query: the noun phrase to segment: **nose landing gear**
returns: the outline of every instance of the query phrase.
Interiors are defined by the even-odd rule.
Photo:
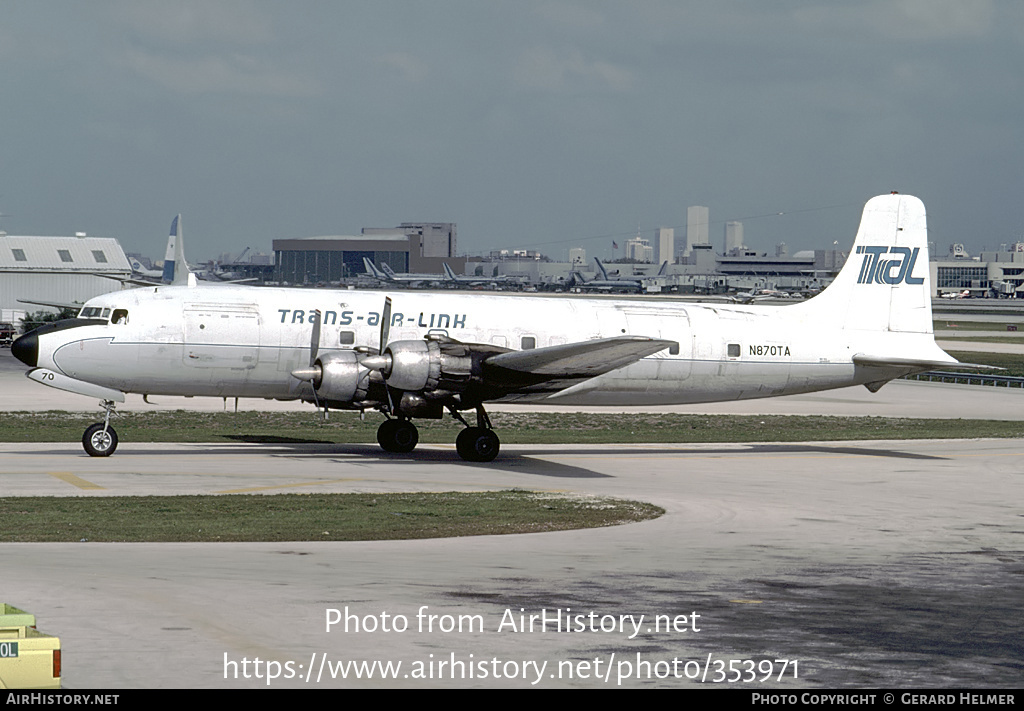
[[[112,455],[118,446],[118,437],[116,432],[109,423],[111,414],[114,410],[114,401],[106,400],[102,404],[106,412],[104,422],[91,425],[85,431],[82,438],[83,448],[90,457],[104,457]]]

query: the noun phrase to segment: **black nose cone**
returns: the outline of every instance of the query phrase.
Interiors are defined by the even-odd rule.
[[[15,340],[11,347],[11,351],[13,355],[26,365],[30,367],[36,367],[38,359],[38,339],[34,331],[22,336]]]

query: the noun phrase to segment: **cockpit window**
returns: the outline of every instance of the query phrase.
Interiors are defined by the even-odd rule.
[[[83,307],[79,313],[79,318],[88,319],[100,319],[107,320],[111,315],[111,308],[107,307]],[[127,317],[128,313],[126,309],[116,309],[114,312],[114,323],[127,323]]]

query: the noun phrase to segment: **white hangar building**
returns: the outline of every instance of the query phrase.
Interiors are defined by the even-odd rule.
[[[25,313],[47,308],[23,303],[18,299],[56,303],[81,303],[94,296],[121,289],[121,285],[115,280],[100,275],[124,278],[131,276],[132,270],[122,248],[116,239],[79,236],[74,237],[14,236],[0,233],[0,321],[15,321]]]

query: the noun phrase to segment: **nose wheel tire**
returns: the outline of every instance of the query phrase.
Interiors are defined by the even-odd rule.
[[[481,427],[467,427],[458,434],[456,441],[456,448],[460,457],[467,461],[474,462],[489,462],[495,459],[500,449],[500,440],[493,430]]]
[[[83,436],[82,441],[86,453],[93,457],[103,457],[110,456],[116,450],[118,443],[118,437],[113,427],[107,426],[104,431],[104,423],[96,423],[87,428]]]
[[[409,420],[388,419],[379,426],[377,433],[377,439],[380,446],[386,451],[396,453],[407,453],[412,451],[418,443],[418,430]]]

